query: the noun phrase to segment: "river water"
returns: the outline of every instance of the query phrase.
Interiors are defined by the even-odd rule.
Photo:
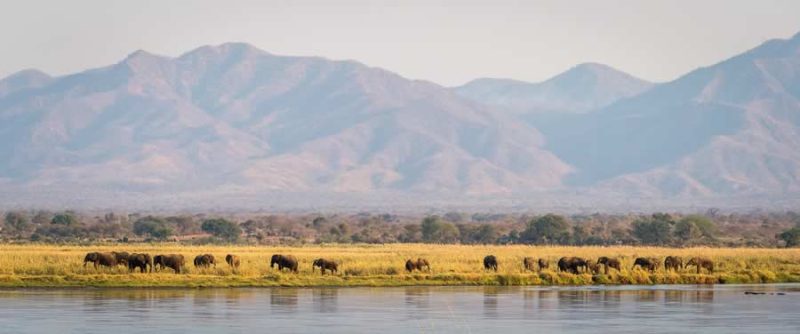
[[[800,333],[800,284],[777,285],[659,286],[563,287],[419,287],[397,288],[294,288],[180,289],[26,289],[0,290],[0,333],[348,333],[644,333]],[[762,295],[747,295],[745,291],[767,293]]]

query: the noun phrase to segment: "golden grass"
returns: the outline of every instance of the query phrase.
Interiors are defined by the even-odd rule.
[[[800,282],[800,249],[687,248],[683,249],[648,247],[570,247],[433,245],[421,244],[361,245],[319,245],[295,247],[219,246],[184,246],[172,244],[139,244],[134,245],[85,246],[67,245],[0,245],[0,287],[122,286],[221,287],[244,286],[393,286],[416,285],[574,285],[597,284],[692,284]],[[158,254],[180,253],[186,257],[187,265],[184,273],[176,275],[170,271],[147,274],[129,273],[124,267],[95,269],[90,265],[84,268],[82,261],[86,252],[112,250]],[[663,264],[655,274],[631,268],[634,258],[640,256],[663,258],[668,255],[709,257],[716,262],[716,272],[697,274],[693,267],[677,273],[664,271]],[[600,256],[619,256],[624,267],[621,272],[611,271],[609,275],[573,274],[557,272],[556,263],[561,256],[577,256],[594,259]],[[295,255],[301,263],[299,274],[283,273],[269,267],[269,257],[276,253]],[[340,262],[339,274],[322,276],[318,271],[312,273],[311,262],[320,256]],[[423,257],[431,262],[432,272],[406,274],[404,267],[405,259]],[[526,256],[549,259],[552,269],[537,272],[525,271],[521,261]],[[193,256],[203,253],[214,253],[219,263],[216,268],[200,269],[192,265]],[[498,273],[484,271],[482,264],[483,257],[489,254],[496,255],[501,266]],[[242,261],[240,269],[234,272],[223,262],[227,253],[239,254]]]

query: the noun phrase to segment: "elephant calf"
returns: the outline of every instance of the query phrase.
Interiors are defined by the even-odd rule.
[[[664,261],[665,272],[666,271],[673,270],[677,272],[681,271],[680,270],[683,266],[683,261],[681,257],[677,256],[667,256]]]
[[[706,269],[709,273],[713,273],[714,269],[714,262],[708,258],[700,257],[694,257],[689,260],[684,267],[696,266],[698,275],[701,271],[701,267],[702,268]]]
[[[654,258],[650,258],[638,257],[640,258],[636,258],[633,266],[631,270],[633,270],[636,266],[640,266],[643,269],[647,270],[651,272],[655,272],[657,268],[658,264],[658,260]]]
[[[415,261],[409,258],[406,262],[405,267],[408,272],[413,272],[411,271],[417,270],[421,271],[424,269],[428,269],[426,270],[430,271],[430,266],[429,262],[425,259],[421,258],[419,258]]]
[[[609,267],[612,268],[616,269],[617,271],[621,271],[621,263],[619,259],[615,258],[611,258],[603,256],[598,259],[598,264],[600,264],[604,265],[604,273],[607,275],[609,272]]]
[[[285,268],[290,270],[289,271],[297,273],[298,271],[298,262],[296,258],[290,255],[276,254],[272,256],[270,264],[270,268],[274,268],[274,265],[278,265],[279,272]]]
[[[212,254],[203,254],[196,256],[193,262],[194,262],[195,267],[202,267],[207,268],[211,266],[212,264],[215,268],[216,267],[216,263],[215,258]]]
[[[319,267],[322,275],[326,274],[325,273],[325,269],[330,271],[334,274],[338,272],[338,265],[335,261],[329,260],[323,258],[319,258],[319,259],[314,260],[312,266],[312,273],[316,267]]]
[[[525,257],[523,260],[523,265],[525,269],[525,270],[534,271],[535,271],[535,259],[531,257]]]
[[[587,271],[588,271],[592,274],[599,274],[600,272],[601,264],[593,261],[594,260],[588,260],[586,261],[586,265]]]
[[[545,259],[541,259],[541,257],[538,261],[539,269],[540,271],[549,268],[549,261]]]
[[[493,255],[489,255],[485,257],[483,261],[484,267],[487,270],[494,270],[496,273],[498,270],[498,263],[497,258]]]
[[[240,260],[239,256],[231,254],[227,254],[225,259],[229,266],[233,268],[234,269],[238,269],[238,268],[240,264]]]

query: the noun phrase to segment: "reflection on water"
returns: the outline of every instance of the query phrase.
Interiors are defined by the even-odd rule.
[[[373,332],[392,333],[421,332],[482,333],[486,332],[519,333],[540,332],[579,333],[611,332],[620,333],[684,332],[731,333],[767,332],[772,333],[800,333],[800,318],[795,314],[800,301],[800,285],[763,285],[759,286],[682,286],[545,288],[529,287],[418,287],[396,288],[345,288],[205,289],[82,289],[60,290],[0,290],[0,333],[181,333],[270,332],[316,332],[335,333]],[[743,291],[785,292],[786,295],[745,295]]]
[[[320,288],[312,290],[313,301],[314,311],[320,313],[336,313],[338,310],[338,295],[339,289],[335,288]]]
[[[294,312],[298,304],[298,300],[299,288],[283,288],[273,290],[269,295],[271,305],[276,306],[275,309],[281,311]]]

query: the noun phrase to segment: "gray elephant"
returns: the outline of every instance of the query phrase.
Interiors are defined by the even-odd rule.
[[[270,268],[274,268],[277,263],[279,271],[282,271],[284,268],[289,269],[290,272],[298,272],[298,261],[294,256],[288,255],[276,254],[272,256],[270,264]]]
[[[88,263],[92,263],[96,269],[100,266],[113,267],[117,265],[118,263],[115,255],[111,253],[91,252],[85,255],[83,267],[84,266],[85,268]]]
[[[234,269],[238,269],[240,265],[241,260],[240,260],[239,256],[232,254],[227,254],[225,259],[229,266]]]
[[[484,258],[483,263],[485,271],[486,270],[494,270],[496,273],[498,270],[498,263],[497,258],[493,255],[489,255]]]
[[[156,269],[161,268],[169,268],[174,270],[176,274],[180,273],[185,264],[185,260],[183,255],[179,254],[168,254],[166,255],[156,255],[153,259],[154,264],[156,267]]]
[[[335,261],[329,260],[323,258],[319,258],[319,259],[314,260],[312,266],[312,272],[313,272],[315,268],[319,267],[322,275],[324,275],[326,270],[328,270],[332,273],[334,274],[338,272],[338,265]]]
[[[700,257],[693,257],[686,263],[685,267],[696,266],[698,275],[700,273],[702,268],[706,269],[709,273],[713,273],[714,269],[714,262],[708,258]]]
[[[144,253],[133,253],[128,256],[127,263],[130,273],[139,268],[140,273],[151,272],[153,271],[153,259],[150,254]]]
[[[216,267],[216,263],[215,258],[212,254],[202,254],[197,256],[196,256],[193,262],[196,268],[197,267],[202,267],[207,268],[213,265],[215,267]]]

